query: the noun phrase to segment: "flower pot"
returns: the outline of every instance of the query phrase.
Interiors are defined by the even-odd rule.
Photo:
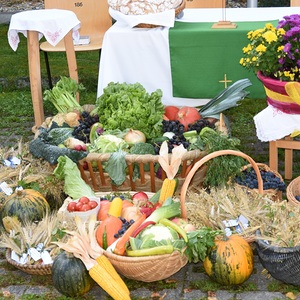
[[[269,104],[285,113],[290,114],[300,114],[300,105],[296,103],[300,101],[300,97],[297,92],[296,97],[288,91],[286,87],[289,82],[274,79],[265,76],[259,71],[257,74],[258,79],[263,83],[266,93],[268,105]],[[300,83],[295,83],[299,84],[300,87]]]

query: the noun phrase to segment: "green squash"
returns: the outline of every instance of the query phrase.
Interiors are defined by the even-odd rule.
[[[95,282],[90,276],[84,264],[80,259],[73,256],[73,254],[63,251],[55,258],[52,267],[52,279],[54,287],[62,294],[69,297],[76,297],[82,295],[86,293],[94,286]]]
[[[232,235],[223,239],[215,239],[215,246],[212,247],[209,252],[203,263],[204,269],[211,279],[221,284],[226,285],[236,285],[241,284],[249,278],[252,273],[254,265],[253,252],[251,246],[243,238],[238,235]]]
[[[7,216],[13,217],[16,216],[21,223],[28,222],[40,221],[46,214],[50,212],[50,207],[47,201],[38,191],[31,189],[26,189],[22,190],[18,190],[7,198],[3,204],[1,208],[0,214],[2,219]]]

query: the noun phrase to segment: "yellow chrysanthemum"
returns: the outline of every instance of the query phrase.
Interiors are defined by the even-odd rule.
[[[270,30],[274,30],[275,28],[272,23],[267,23],[265,26],[266,29]]]
[[[277,41],[278,37],[277,37],[276,33],[275,33],[272,31],[268,31],[264,33],[263,36],[263,37],[269,44],[273,42]]]
[[[265,52],[267,48],[265,48],[267,47],[262,44],[260,44],[260,45],[256,47],[256,51],[259,52]]]
[[[252,62],[253,62],[257,61],[257,57],[252,57]]]

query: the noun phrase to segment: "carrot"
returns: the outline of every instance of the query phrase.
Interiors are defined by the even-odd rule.
[[[146,216],[145,214],[141,214],[139,218],[128,228],[121,238],[119,238],[119,239],[114,250],[114,252],[115,254],[124,256],[126,252],[126,245],[132,235],[137,228],[143,223],[146,218]]]

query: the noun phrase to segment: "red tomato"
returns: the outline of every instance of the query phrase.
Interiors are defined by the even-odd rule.
[[[92,208],[88,205],[90,204],[83,204],[80,211],[85,212],[86,211],[88,211]]]
[[[77,211],[81,211],[82,207],[84,204],[83,203],[78,201],[76,204],[75,209]]]
[[[73,201],[69,203],[67,207],[67,210],[70,212],[74,212],[76,209],[76,202]]]
[[[84,196],[80,198],[79,201],[80,202],[84,204],[88,204],[90,200],[88,199],[90,198]]]
[[[87,204],[89,205],[91,209],[93,209],[98,206],[98,203],[96,201],[92,200]]]

